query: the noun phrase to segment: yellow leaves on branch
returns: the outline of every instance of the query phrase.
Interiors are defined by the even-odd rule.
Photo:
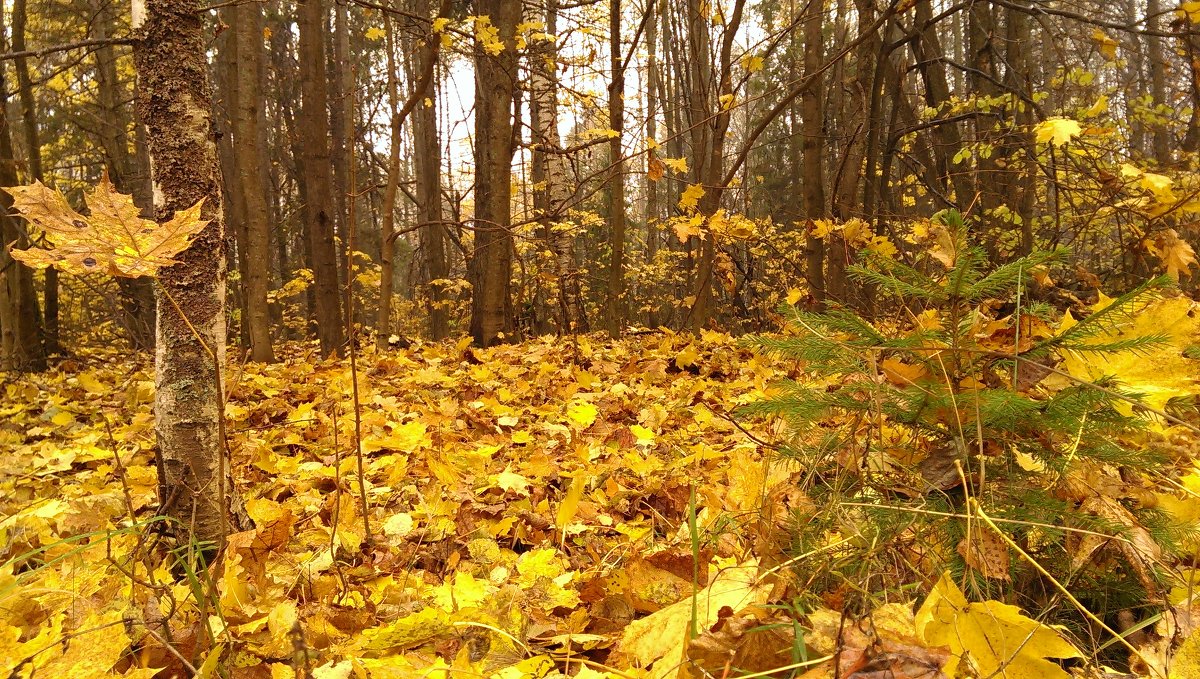
[[[679,209],[687,211],[693,211],[697,209],[699,200],[704,196],[706,192],[702,185],[696,184],[690,184],[682,193],[678,203]]]
[[[1200,1],[1194,0],[1183,2],[1177,10],[1178,15],[1194,24],[1200,23]]]
[[[62,194],[39,183],[4,188],[13,198],[16,211],[43,234],[51,247],[11,251],[14,258],[37,269],[54,266],[66,272],[78,274],[101,273],[122,277],[154,276],[159,269],[175,263],[174,257],[187,249],[193,236],[201,231],[210,221],[200,218],[203,200],[188,209],[177,212],[171,220],[161,223],[142,218],[130,195],[118,193],[105,174],[86,200],[91,215],[86,217],[75,211]]]
[[[747,52],[740,59],[740,63],[747,73],[755,73],[764,69],[765,62],[762,56]]]
[[[1175,229],[1166,229],[1152,239],[1147,239],[1144,243],[1147,251],[1159,258],[1163,264],[1167,274],[1177,281],[1181,276],[1190,277],[1190,266],[1197,264],[1196,255],[1191,245],[1181,238]]]
[[[852,218],[846,221],[828,220],[811,220],[805,223],[809,230],[809,234],[815,238],[826,240],[833,234],[840,234],[849,246],[866,249],[886,258],[893,258],[899,251],[886,235],[875,234],[868,223],[861,219]]]
[[[492,56],[496,56],[503,52],[505,47],[503,42],[500,40],[498,28],[492,24],[488,15],[468,17],[473,20],[474,26],[474,37],[486,53]]]
[[[1034,131],[1037,143],[1048,143],[1056,147],[1065,145],[1082,133],[1082,127],[1078,121],[1062,117],[1051,117],[1035,126]]]
[[[929,645],[948,647],[953,656],[943,669],[946,676],[1004,676],[1013,679],[1038,679],[1067,678],[1071,676],[1051,659],[1082,658],[1079,651],[1064,639],[1056,629],[1042,624],[1023,615],[1019,608],[996,601],[969,603],[946,572],[916,614],[915,627],[918,635]],[[974,664],[970,670],[959,666],[965,663]]]
[[[1095,42],[1100,52],[1107,60],[1112,61],[1117,58],[1117,49],[1120,44],[1099,28],[1095,28],[1091,35],[1092,40]]]

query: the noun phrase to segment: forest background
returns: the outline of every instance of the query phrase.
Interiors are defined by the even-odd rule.
[[[1200,209],[1200,2],[702,0],[230,2],[52,2],[11,1],[0,16],[0,184],[10,187],[0,221],[0,348],[14,457],[4,483],[23,488],[5,510],[6,598],[66,575],[78,540],[120,553],[88,578],[120,572],[147,614],[65,613],[57,600],[0,634],[21,668],[72,667],[85,646],[43,643],[91,624],[141,626],[115,642],[104,672],[232,672],[230,663],[298,674],[360,670],[362,662],[404,654],[405,671],[624,672],[642,666],[865,672],[879,663],[948,673],[995,639],[946,641],[938,606],[1005,619],[1031,643],[982,664],[1047,677],[1068,659],[1124,646],[1128,668],[1162,675],[1192,629],[1156,626],[1191,599],[1170,594],[1194,556],[1192,366],[1195,215]],[[846,512],[844,506],[916,500],[910,515],[968,517],[966,533],[938,534],[943,551],[915,548],[925,530]],[[616,585],[587,525],[622,535],[638,576]],[[742,620],[705,647],[695,590]],[[901,617],[849,641],[822,609]],[[647,633],[676,604],[692,586],[685,644]],[[767,582],[800,554],[834,554],[803,585]],[[991,521],[1031,522],[1056,507],[1070,536],[1008,533]],[[304,563],[304,585],[284,586],[262,550]],[[166,522],[187,556],[156,551],[145,524]],[[1004,460],[1009,477],[970,469],[969,447]],[[119,501],[89,520],[95,473]],[[1016,603],[1072,630],[1070,645],[1051,626],[998,607]],[[785,329],[799,340],[758,339],[759,354],[730,337]],[[526,665],[496,661],[478,639],[524,652]],[[889,609],[898,593],[930,595],[918,612]],[[1077,602],[1062,584],[1086,572],[1091,601]],[[476,616],[498,598],[513,605],[512,619]],[[1120,537],[1110,554],[1070,530]],[[1032,474],[1047,493],[1036,498],[1009,493]],[[725,541],[723,515],[758,515]],[[774,513],[825,517],[806,533]],[[1057,377],[1099,385],[1085,400]],[[1079,352],[1137,356],[1096,365]],[[777,452],[810,471],[770,466]],[[884,595],[862,584],[886,572]],[[787,639],[749,632],[788,627]],[[724,454],[750,481],[716,463]]]

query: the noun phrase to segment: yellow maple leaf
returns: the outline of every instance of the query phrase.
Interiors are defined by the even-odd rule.
[[[1139,186],[1144,189],[1149,191],[1154,194],[1155,198],[1162,202],[1173,202],[1175,197],[1172,189],[1174,182],[1170,177],[1160,174],[1146,172],[1140,174]]]
[[[580,401],[573,403],[567,407],[566,413],[568,420],[576,424],[581,428],[586,428],[592,425],[596,419],[598,414],[598,409],[593,405],[589,403]]]
[[[763,57],[751,53],[747,53],[742,55],[740,62],[743,68],[749,73],[753,73],[763,70],[765,63]]]
[[[172,219],[162,223],[142,218],[130,195],[118,193],[105,174],[87,199],[91,215],[86,217],[73,210],[62,194],[36,181],[31,185],[4,188],[14,199],[13,207],[27,220],[43,231],[52,249],[35,248],[11,251],[14,258],[36,268],[52,266],[74,274],[102,273],[122,277],[153,276],[161,268],[174,264],[174,257],[188,248],[192,237],[210,222],[200,217],[203,200],[185,210],[177,211]]]
[[[618,648],[620,655],[646,664],[653,663],[651,677],[660,678],[673,677],[683,663],[687,650],[689,626],[695,623],[697,629],[706,630],[718,619],[718,613],[727,607],[735,613],[749,606],[765,602],[771,591],[771,584],[759,582],[756,576],[757,564],[752,561],[722,570],[706,588],[689,597],[629,624],[623,632]]]
[[[663,164],[677,173],[687,173],[689,170],[686,158],[680,157],[682,158],[665,158],[661,159]]]
[[[368,41],[378,41],[384,38],[386,34],[384,30],[378,27],[371,27],[365,31],[364,36]]]
[[[1177,11],[1181,18],[1185,18],[1192,23],[1200,23],[1200,1],[1194,0],[1189,0],[1181,4]]]
[[[637,440],[637,443],[645,445],[653,444],[655,440],[655,433],[651,430],[640,425],[635,424],[630,426],[630,430]]]
[[[568,489],[556,513],[555,524],[561,531],[573,521],[588,481],[587,477],[579,476],[571,480]]]
[[[1053,146],[1062,146],[1081,134],[1082,130],[1081,124],[1074,120],[1062,117],[1052,117],[1038,124],[1034,129],[1037,143],[1049,143]]]
[[[1181,276],[1190,277],[1190,266],[1197,264],[1196,255],[1191,245],[1180,237],[1174,229],[1168,229],[1158,235],[1154,242],[1155,246],[1152,250],[1164,264],[1167,274],[1177,281]]]
[[[1117,55],[1118,42],[1107,35],[1104,31],[1099,28],[1095,28],[1092,32],[1091,37],[1096,43],[1101,54],[1110,61],[1115,60]]]
[[[704,188],[698,184],[690,184],[682,193],[678,203],[681,210],[693,211],[697,208],[699,200],[704,196],[706,192]]]
[[[1109,107],[1109,100],[1107,95],[1101,94],[1088,110],[1084,113],[1083,117],[1088,118],[1098,116],[1108,111]]]
[[[1002,674],[1010,679],[1068,679],[1071,675],[1050,659],[1082,658],[1079,651],[1064,639],[1055,628],[1045,625],[1023,615],[1017,607],[996,601],[968,602],[947,571],[942,577],[916,614],[915,627],[918,635],[929,645],[948,647],[953,656],[943,669],[946,676],[954,676],[961,660],[968,654],[977,666],[981,677]]]

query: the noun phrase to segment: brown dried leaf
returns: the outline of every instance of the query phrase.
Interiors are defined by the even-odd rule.
[[[1001,580],[1009,580],[1010,557],[1007,545],[996,533],[989,529],[981,528],[971,533],[969,545],[966,538],[959,542],[956,549],[963,557],[967,565],[986,577]]]
[[[716,624],[688,643],[687,657],[693,669],[697,668],[709,676],[722,676],[725,667],[735,667],[744,672],[760,672],[790,664],[794,634],[785,619],[768,616],[761,618],[751,608],[734,615],[731,609],[725,609]]]

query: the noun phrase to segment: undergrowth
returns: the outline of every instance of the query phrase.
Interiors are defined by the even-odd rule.
[[[833,303],[824,312],[785,307],[787,334],[753,338],[749,343],[797,362],[799,376],[779,382],[769,397],[740,409],[744,416],[779,416],[789,424],[777,454],[800,470],[794,483],[803,499],[792,502],[790,555],[810,554],[841,540],[839,548],[799,564],[795,573],[812,606],[833,605],[864,613],[885,603],[915,599],[948,570],[973,600],[995,599],[1017,605],[1046,621],[1068,625],[1083,648],[1098,648],[1107,635],[1062,594],[1068,590],[1095,617],[1115,627],[1122,610],[1144,619],[1165,605],[1172,576],[1165,567],[1191,543],[1195,530],[1158,506],[1157,494],[1173,483],[1167,428],[1191,425],[1151,405],[1116,374],[1093,381],[1072,376],[1065,361],[1132,353],[1146,358],[1170,340],[1164,332],[1123,333],[1135,315],[1169,292],[1169,279],[1155,278],[1075,319],[1039,302],[1030,289],[1067,259],[1066,250],[1040,251],[988,271],[982,250],[970,246],[960,218],[951,212],[940,224],[939,243],[910,264],[869,253],[850,273],[902,322],[875,322]]]

